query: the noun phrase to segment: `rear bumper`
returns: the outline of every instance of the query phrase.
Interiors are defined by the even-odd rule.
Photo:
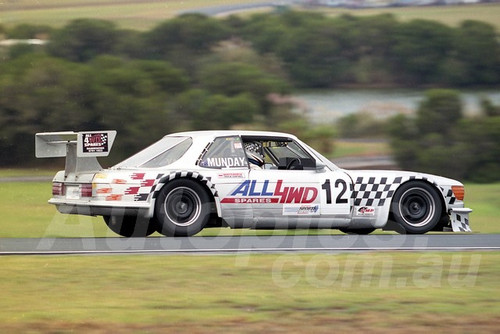
[[[67,214],[72,214],[92,216],[147,216],[149,211],[149,206],[140,207],[118,206],[100,205],[89,202],[84,203],[70,202],[54,199],[49,200],[49,204],[53,204],[60,213]]]

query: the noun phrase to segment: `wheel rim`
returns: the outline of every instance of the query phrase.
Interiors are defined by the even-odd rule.
[[[406,223],[414,227],[421,227],[430,223],[434,216],[436,208],[436,204],[433,197],[427,190],[419,188],[410,188],[401,197],[399,204],[399,209],[401,216]]]
[[[169,192],[164,201],[164,210],[169,220],[177,226],[188,226],[192,224],[200,217],[201,211],[201,200],[197,193],[191,189],[186,187],[178,187]]]

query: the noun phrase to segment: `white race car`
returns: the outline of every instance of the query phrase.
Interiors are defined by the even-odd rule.
[[[143,150],[111,168],[102,169],[96,157],[108,155],[117,131],[86,131],[81,132],[57,132],[36,134],[36,157],[66,157],[66,169],[57,173],[53,179],[51,204],[55,205],[61,213],[102,216],[110,229],[125,237],[146,236],[156,231],[168,236],[192,236],[207,227],[251,228],[256,229],[335,228],[347,233],[367,234],[378,228],[393,229],[401,233],[421,234],[432,230],[469,232],[469,214],[472,210],[464,207],[464,186],[456,180],[422,173],[395,171],[352,171],[341,169],[291,134],[257,131],[199,131],[170,134]]]

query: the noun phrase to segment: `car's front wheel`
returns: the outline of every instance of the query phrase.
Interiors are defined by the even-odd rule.
[[[194,181],[186,179],[179,179],[169,182],[164,186],[156,200],[155,209],[155,215],[158,226],[158,232],[167,236],[190,236],[196,234],[202,230],[209,220],[211,209],[210,198],[206,190],[198,183]]]
[[[125,237],[146,237],[150,235],[156,231],[156,226],[149,219],[143,218],[139,218],[135,216],[103,216],[104,220],[109,229],[118,234]]]
[[[395,220],[404,230],[407,234],[422,234],[431,230],[437,225],[441,218],[442,214],[442,203],[439,195],[434,187],[424,182],[410,182],[402,185],[396,192],[391,203],[391,211]]]

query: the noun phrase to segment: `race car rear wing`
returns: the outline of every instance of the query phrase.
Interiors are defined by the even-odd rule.
[[[35,136],[35,154],[37,158],[66,157],[65,172],[66,177],[71,173],[90,171],[98,171],[102,169],[96,157],[101,157],[108,156],[116,136],[116,131],[110,130],[108,131],[92,131],[72,132],[74,131],[37,133]]]

